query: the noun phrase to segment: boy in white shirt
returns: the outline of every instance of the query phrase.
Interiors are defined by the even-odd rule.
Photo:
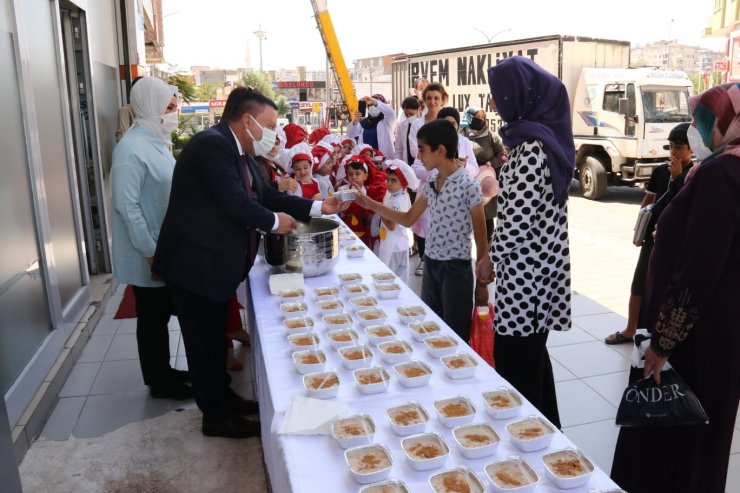
[[[381,219],[379,238],[380,238],[378,256],[404,283],[408,283],[409,242],[408,228],[388,219]],[[411,201],[406,188],[414,190],[418,185],[418,180],[410,166],[401,160],[397,159],[386,162],[391,164],[386,168],[386,180],[387,190],[383,204],[390,209],[406,213],[411,207]]]

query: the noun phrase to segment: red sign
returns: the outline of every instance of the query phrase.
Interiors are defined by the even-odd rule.
[[[713,68],[714,71],[719,72],[726,72],[728,69],[728,62],[725,60],[717,60],[719,61],[714,61]]]
[[[222,108],[225,106],[226,100],[210,100],[209,102],[209,106],[211,109],[218,108]]]
[[[325,88],[326,86],[325,81],[279,81],[274,83],[274,87],[283,89],[300,88]]]

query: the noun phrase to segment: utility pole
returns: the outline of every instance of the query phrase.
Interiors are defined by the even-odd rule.
[[[260,72],[264,72],[263,69],[262,43],[263,39],[267,39],[267,32],[262,29],[260,23],[258,30],[254,32],[254,35],[258,37],[259,41],[260,68]]]

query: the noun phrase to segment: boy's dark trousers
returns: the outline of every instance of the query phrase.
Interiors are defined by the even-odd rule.
[[[421,299],[439,316],[467,343],[469,342],[471,321],[474,303],[473,291],[474,287],[474,274],[471,260],[457,259],[439,261],[426,256],[424,260],[424,272],[422,282]]]

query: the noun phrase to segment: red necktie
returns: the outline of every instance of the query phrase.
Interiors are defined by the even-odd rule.
[[[258,249],[259,235],[256,228],[249,228],[249,248],[248,252],[249,258],[249,266],[253,265],[257,254]],[[254,197],[251,185],[249,166],[248,165],[246,155],[241,155],[240,160],[243,166],[245,185],[247,194],[250,199],[254,199]]]

